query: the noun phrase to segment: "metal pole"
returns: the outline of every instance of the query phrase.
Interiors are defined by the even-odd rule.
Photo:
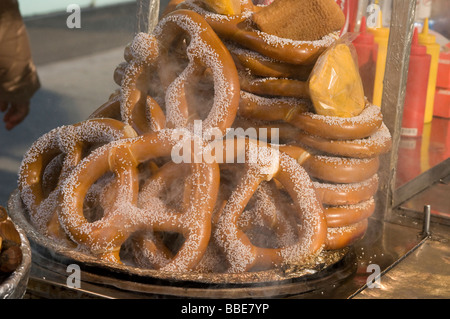
[[[430,227],[431,211],[431,207],[430,205],[426,205],[425,207],[424,205],[424,214],[423,219],[424,217],[423,224],[423,228],[422,233],[425,237],[430,235]]]
[[[158,21],[160,8],[160,0],[137,0],[137,9],[136,16],[137,20],[136,25],[136,33],[143,32],[147,33],[151,33],[156,25]]]
[[[396,184],[396,174],[398,155],[398,148],[400,140],[400,132],[402,120],[407,78],[408,74],[410,50],[414,28],[414,23],[416,0],[395,0],[393,3],[387,56],[383,86],[384,86],[381,107],[384,121],[391,133],[393,142],[391,153],[380,157],[381,161],[381,168],[379,173],[380,181],[380,186],[378,200],[378,204],[383,214],[382,219],[390,219],[385,213],[391,214],[393,206]]]

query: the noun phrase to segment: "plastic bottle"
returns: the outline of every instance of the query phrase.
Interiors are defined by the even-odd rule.
[[[366,22],[366,18],[363,16],[361,20],[360,32],[356,39],[353,42],[358,58],[358,65],[360,74],[364,89],[364,92],[367,98],[371,102],[373,102],[373,92],[374,88],[376,67],[378,46],[374,41],[374,37],[372,33],[367,32]]]
[[[374,35],[374,40],[378,46],[377,60],[376,67],[375,80],[373,98],[373,104],[381,106],[381,103],[383,91],[383,82],[384,78],[387,53],[389,34],[389,28],[383,27],[382,24],[382,13],[380,9],[379,14],[377,21],[377,26],[374,28],[368,28],[368,31]]]
[[[426,53],[426,47],[418,43],[418,30],[415,28],[411,48],[407,82],[406,87],[401,135],[411,137],[421,137],[423,132],[425,110],[427,94],[429,73],[431,61],[431,56]]]
[[[418,35],[419,44],[426,46],[427,54],[431,55],[431,62],[429,75],[426,105],[424,123],[430,123],[433,118],[433,111],[434,103],[436,88],[437,72],[438,68],[440,51],[440,45],[436,41],[436,36],[429,34],[429,25],[428,18],[426,18],[424,23],[422,32]]]

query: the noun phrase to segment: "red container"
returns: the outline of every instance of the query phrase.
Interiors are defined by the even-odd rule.
[[[414,34],[411,46],[411,50],[405,99],[404,106],[402,126],[401,131],[401,135],[411,137],[421,137],[423,132],[424,119],[428,85],[428,81],[431,62],[431,55],[426,53],[426,47],[418,44],[418,31],[416,27]]]
[[[450,119],[450,90],[448,89],[436,88],[435,99],[434,103],[433,114],[435,117],[439,117],[443,118]]]
[[[371,102],[373,101],[374,81],[375,81],[376,65],[378,46],[374,39],[374,35],[367,31],[366,18],[362,17],[361,21],[361,25],[359,34],[353,42],[358,58],[358,62],[359,70],[364,89],[364,92],[368,100]]]
[[[441,52],[439,58],[437,78],[436,86],[440,88],[450,89],[450,51],[448,52]]]

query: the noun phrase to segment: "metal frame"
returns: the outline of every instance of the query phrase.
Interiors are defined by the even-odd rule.
[[[392,149],[390,153],[381,157],[381,168],[379,172],[380,180],[380,186],[378,196],[378,202],[382,216],[377,217],[389,220],[391,216],[397,194],[395,189],[396,179],[396,173],[398,157],[398,150],[400,139],[400,132],[402,120],[410,53],[412,39],[414,28],[414,21],[416,0],[395,0],[393,4],[385,72],[383,94],[381,107],[384,121],[391,133],[392,137]]]

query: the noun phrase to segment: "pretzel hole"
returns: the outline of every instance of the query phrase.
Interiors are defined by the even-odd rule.
[[[119,254],[121,261],[125,264],[152,269],[159,268],[169,262],[169,259],[173,258],[181,248],[184,243],[185,239],[181,234],[173,232],[158,232],[150,233],[142,231],[133,234],[123,243],[120,249]],[[153,255],[152,261],[144,259],[142,259],[143,254],[142,247],[143,243],[142,240],[148,239],[149,241],[150,237],[158,252],[152,251]],[[159,259],[158,265],[155,265],[154,261]]]
[[[297,230],[297,220],[294,206],[292,200],[284,189],[282,185],[273,181],[261,183],[257,190],[250,200],[243,212],[240,216],[238,221],[238,225],[242,223],[248,225],[247,221],[242,220],[249,217],[254,219],[253,224],[249,227],[244,227],[243,231],[253,245],[262,248],[272,248],[277,249],[294,243],[298,235]],[[260,195],[265,193],[265,197]]]
[[[91,185],[86,194],[83,204],[83,214],[87,221],[90,223],[94,222],[103,218],[105,212],[101,201],[108,201],[106,198],[109,194],[110,196],[109,198],[114,198],[111,193],[107,193],[111,191],[107,186],[114,181],[114,175],[112,172],[108,172],[100,177],[96,182]]]
[[[42,177],[42,190],[44,198],[48,197],[50,194],[57,186],[62,169],[64,157],[64,154],[61,153],[50,160],[50,161],[47,165],[43,170]]]
[[[191,116],[190,120],[192,123],[194,119],[206,119],[211,110],[213,106],[215,94],[213,76],[210,68],[207,68],[202,72],[193,76],[193,79],[188,82],[186,91],[188,104],[188,111]]]

